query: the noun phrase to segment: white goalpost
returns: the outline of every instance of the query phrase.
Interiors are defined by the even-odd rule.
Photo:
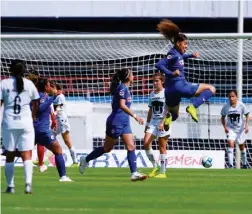
[[[146,118],[148,109],[148,95],[152,90],[152,75],[156,72],[155,63],[164,56],[172,45],[160,35],[156,34],[2,34],[1,39],[1,79],[9,76],[8,68],[12,59],[21,59],[26,61],[28,70],[32,68],[37,70],[41,76],[54,80],[62,85],[68,102],[68,109],[72,131],[73,142],[77,144],[76,147],[82,149],[91,149],[103,144],[105,129],[105,121],[111,110],[110,103],[109,86],[112,76],[117,68],[130,67],[135,77],[134,83],[130,90],[133,95],[132,109],[139,115]],[[252,110],[252,33],[231,33],[227,34],[187,34],[189,41],[188,53],[197,51],[200,55],[200,59],[190,59],[185,62],[186,77],[189,82],[196,83],[206,83],[213,84],[217,90],[215,97],[211,98],[209,102],[200,107],[199,123],[193,122],[184,109],[191,100],[182,99],[179,118],[173,125],[173,130],[168,145],[168,149],[175,150],[223,150],[227,149],[225,134],[220,122],[220,112],[221,108],[227,100],[227,91],[231,89],[237,89],[242,101]],[[144,127],[138,125],[132,120],[132,128],[136,143],[137,149],[142,149]],[[251,143],[252,135],[250,131],[247,152],[249,164],[252,165],[252,148]],[[123,145],[120,141],[115,149],[124,149]],[[238,155],[236,161],[237,167],[241,163]],[[157,150],[157,144],[153,143],[153,148]],[[239,49],[242,41],[243,50]],[[252,127],[250,122],[250,130]]]

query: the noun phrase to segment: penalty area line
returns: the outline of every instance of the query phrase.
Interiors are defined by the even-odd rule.
[[[26,211],[54,211],[67,212],[71,212],[75,211],[80,212],[89,212],[94,211],[90,208],[58,208],[60,207],[55,208],[43,207],[45,208],[41,207],[9,207],[7,208],[11,208],[15,210]]]

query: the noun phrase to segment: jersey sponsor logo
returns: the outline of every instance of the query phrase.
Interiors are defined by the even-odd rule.
[[[54,135],[51,135],[51,139],[54,139],[55,138]]]
[[[115,132],[114,128],[113,130],[112,128],[111,133],[114,134]]]
[[[179,63],[179,64],[183,66],[184,64],[184,60],[180,60]]]
[[[127,96],[127,102],[132,102],[132,99],[130,95],[128,98]]]
[[[43,98],[41,98],[40,101],[40,103],[44,103],[45,99]]]
[[[120,90],[119,94],[120,96],[124,96],[124,89]]]
[[[168,55],[167,58],[167,59],[171,59],[172,57],[172,55]]]

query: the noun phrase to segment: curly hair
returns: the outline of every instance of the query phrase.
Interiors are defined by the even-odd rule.
[[[176,24],[169,20],[165,19],[161,21],[160,22],[157,26],[157,30],[167,39],[171,41],[174,45],[178,42],[182,41],[187,40],[187,36],[184,34],[180,33],[180,29],[179,28]]]

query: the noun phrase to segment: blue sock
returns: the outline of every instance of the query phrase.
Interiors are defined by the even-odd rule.
[[[137,171],[136,159],[135,150],[131,151],[128,151],[127,153],[127,157],[131,173],[133,173]]]
[[[57,169],[60,177],[65,176],[66,174],[65,162],[63,158],[62,154],[58,155],[55,155],[55,160]]]
[[[171,113],[172,117],[172,121],[175,121],[178,117],[178,115],[176,113],[172,112]]]
[[[101,156],[105,153],[104,148],[105,147],[99,147],[95,149],[88,155],[87,154],[86,161],[89,162],[91,160],[95,159]]]
[[[213,94],[211,90],[205,90],[203,91],[202,91],[200,95],[194,100],[193,105],[196,109],[197,108],[203,103],[213,96]]]

